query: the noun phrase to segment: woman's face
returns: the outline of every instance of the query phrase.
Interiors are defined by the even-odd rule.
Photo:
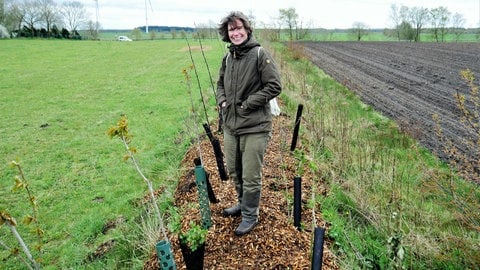
[[[248,36],[247,32],[243,25],[242,21],[238,19],[236,19],[236,21],[232,23],[228,24],[228,32],[229,38],[232,44],[236,45],[240,45],[241,44],[246,40],[247,40]]]

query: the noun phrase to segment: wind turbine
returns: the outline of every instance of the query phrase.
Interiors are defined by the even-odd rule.
[[[148,13],[147,4],[147,0],[145,0],[145,12],[146,28],[146,33],[148,33]]]
[[[145,13],[146,29],[146,33],[150,32],[149,31],[148,26],[148,15],[147,0],[145,0]],[[149,4],[150,4],[150,8],[151,8],[153,14],[153,8],[150,0],[148,0]]]
[[[99,9],[98,0],[94,0],[96,3],[96,22],[95,26],[97,34],[98,36],[99,28],[99,21],[98,23],[99,15]]]

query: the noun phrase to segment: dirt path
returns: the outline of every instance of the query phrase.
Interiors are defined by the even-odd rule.
[[[469,95],[470,90],[460,77],[459,72],[463,69],[471,69],[477,78],[476,82],[478,86],[480,75],[480,43],[421,43],[399,42],[306,42],[302,43],[306,53],[312,62],[338,81],[356,93],[364,102],[400,124],[401,128],[418,139],[422,145],[439,154],[441,158],[446,158],[441,149],[442,145],[435,133],[435,123],[432,118],[432,114],[438,114],[441,118],[443,132],[446,138],[453,141],[457,148],[469,155],[474,160],[478,160],[479,156],[471,156],[471,152],[463,139],[472,136],[460,120],[454,96],[457,90],[462,94]]]
[[[294,120],[283,114],[274,118],[274,130],[266,153],[263,174],[262,193],[259,223],[249,234],[241,237],[235,236],[233,232],[240,222],[242,218],[226,218],[222,216],[222,210],[234,204],[236,200],[233,182],[220,180],[215,157],[211,144],[206,137],[200,144],[205,169],[210,174],[209,178],[213,188],[215,196],[220,202],[210,204],[213,226],[209,229],[204,260],[204,269],[279,269],[310,269],[313,240],[313,228],[319,226],[324,228],[328,227],[322,219],[319,204],[315,206],[315,220],[311,207],[306,204],[312,197],[312,182],[314,178],[306,165],[302,176],[302,214],[301,221],[304,228],[300,231],[294,227],[292,213],[293,180],[298,170],[298,163],[290,151],[290,147]],[[201,217],[198,207],[198,197],[194,173],[194,160],[198,155],[198,147],[192,147],[186,154],[183,163],[184,168],[192,168],[179,181],[175,195],[175,205],[181,209],[190,209],[182,217],[182,228],[187,228],[191,220],[200,223]],[[326,238],[324,245],[323,260],[323,270],[339,269],[334,255],[328,248],[330,244]],[[179,246],[177,235],[170,234],[169,238],[174,252],[177,269],[186,269]],[[155,252],[144,265],[144,269],[159,269]],[[322,183],[317,182],[314,191],[317,196],[325,195],[326,189]],[[218,134],[216,136],[223,146],[223,136]],[[297,148],[302,148],[299,141]],[[211,130],[218,130],[215,126]]]

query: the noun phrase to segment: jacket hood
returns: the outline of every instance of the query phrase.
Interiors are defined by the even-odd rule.
[[[253,36],[254,35],[249,35],[248,39],[240,45],[236,45],[232,44],[228,47],[230,52],[233,57],[233,58],[240,59],[252,48],[260,46],[260,45]]]

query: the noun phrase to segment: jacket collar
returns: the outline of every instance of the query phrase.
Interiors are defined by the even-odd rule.
[[[249,37],[246,41],[239,45],[236,45],[232,44],[229,46],[229,50],[232,55],[234,59],[240,59],[251,49],[260,45],[251,34]]]

